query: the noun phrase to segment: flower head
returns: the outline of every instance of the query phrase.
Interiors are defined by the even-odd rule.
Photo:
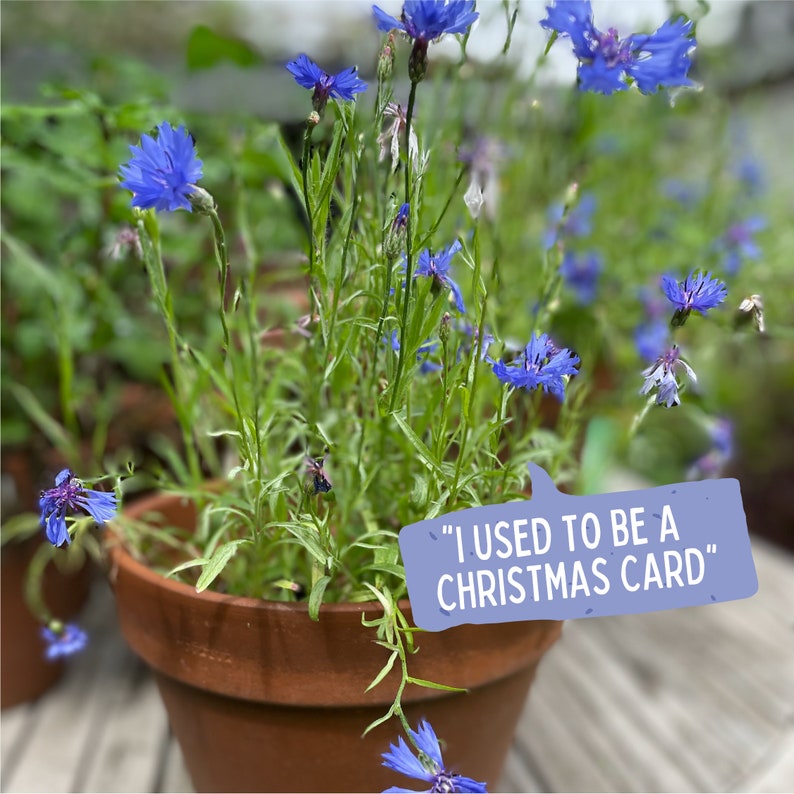
[[[683,282],[678,282],[674,277],[667,275],[662,276],[662,288],[668,299],[677,308],[671,324],[677,326],[684,324],[691,311],[695,311],[703,315],[724,301],[727,296],[727,289],[724,283],[718,279],[712,278],[710,273],[691,272]]]
[[[198,159],[193,139],[182,124],[175,131],[167,121],[157,126],[157,138],[143,134],[140,146],[129,146],[132,156],[128,163],[120,166],[121,186],[133,193],[132,206],[142,209],[154,209],[158,211],[174,211],[180,208],[193,211],[188,196],[196,191],[196,183],[202,176],[202,161]]]
[[[466,312],[460,288],[449,275],[450,262],[455,253],[461,250],[462,244],[457,240],[447,248],[435,254],[431,253],[430,249],[426,249],[419,254],[417,268],[414,274],[414,278],[421,276],[431,278],[439,285],[451,290],[457,310],[461,313]]]
[[[367,83],[357,77],[357,68],[353,67],[342,71],[332,76],[324,71],[303,53],[294,60],[286,64],[286,68],[293,76],[298,84],[307,89],[313,90],[312,105],[316,112],[322,113],[329,97],[345,100],[353,100],[356,93],[361,93],[367,89]]]
[[[90,514],[97,524],[101,525],[115,516],[117,507],[115,494],[85,488],[80,480],[68,468],[63,470],[55,477],[55,487],[41,493],[39,504],[41,515],[41,523],[45,528],[48,540],[56,547],[71,541],[65,519],[67,510],[81,510]]]
[[[400,19],[391,16],[377,6],[373,6],[373,12],[378,29],[383,32],[399,30],[415,41],[409,61],[409,75],[412,82],[417,83],[423,79],[427,68],[427,49],[430,42],[440,39],[444,34],[465,34],[480,15],[475,11],[475,0],[405,0]]]
[[[45,658],[51,661],[78,653],[86,647],[88,640],[88,635],[75,624],[63,624],[54,619],[49,625],[41,627],[41,634],[47,645],[45,652]]]
[[[391,16],[377,6],[372,7],[378,29],[383,32],[389,32],[396,29],[404,33],[414,40],[422,40],[427,43],[439,39],[446,33],[455,34],[467,32],[470,27],[479,17],[479,13],[475,11],[475,0],[405,0],[400,19]]]
[[[391,744],[389,752],[383,753],[384,765],[402,774],[431,784],[430,789],[423,789],[427,792],[447,792],[478,793],[487,791],[485,784],[445,769],[438,740],[432,726],[424,719],[420,724],[418,731],[409,730],[409,734],[418,749],[418,757],[414,755],[402,737],[398,737],[398,745]],[[390,787],[383,794],[416,791],[399,787]]]
[[[531,391],[540,387],[545,391],[552,394],[562,401],[564,397],[566,377],[578,374],[576,367],[580,362],[579,357],[566,348],[558,349],[546,334],[533,335],[518,360],[507,365],[501,360],[493,362],[493,371],[499,380],[516,388],[522,388]]]
[[[577,254],[568,250],[564,256],[559,271],[568,287],[574,292],[577,302],[581,305],[590,305],[594,300],[599,277],[603,268],[601,258],[595,253]]]
[[[697,377],[690,365],[681,358],[679,348],[674,345],[659,356],[652,365],[642,372],[645,381],[640,391],[641,394],[649,394],[655,387],[657,390],[656,403],[668,407],[680,404],[679,390],[680,386],[676,377],[676,371],[679,367],[683,368],[689,378],[693,383],[697,383]]]
[[[689,54],[696,45],[692,32],[693,22],[682,17],[668,20],[651,35],[637,34],[621,39],[614,27],[602,32],[594,26],[590,0],[558,0],[547,8],[547,17],[539,24],[571,39],[574,52],[579,60],[578,73],[580,89],[607,94],[627,89],[633,82],[643,94],[654,93],[661,87],[680,87],[694,85],[687,75],[691,64]]]

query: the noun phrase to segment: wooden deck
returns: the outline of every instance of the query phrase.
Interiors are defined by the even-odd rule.
[[[754,554],[760,582],[760,592],[751,599],[659,613],[572,621],[566,625],[562,639],[543,661],[502,780],[491,791],[517,792],[627,791],[781,792],[794,790],[794,556],[754,538]],[[94,639],[87,652],[72,660],[66,675],[56,688],[38,701],[1,712],[2,792],[192,792],[177,745],[170,737],[165,713],[148,672],[126,647],[115,623],[112,598],[104,582],[99,582],[83,621]]]

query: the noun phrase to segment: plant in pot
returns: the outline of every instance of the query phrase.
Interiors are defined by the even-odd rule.
[[[559,238],[527,251],[522,204],[526,182],[508,179],[499,212],[492,191],[496,164],[465,150],[466,71],[428,80],[428,43],[446,35],[461,35],[463,60],[471,26],[479,16],[470,0],[444,2],[406,2],[400,20],[375,8],[377,27],[387,35],[379,56],[372,116],[357,112],[367,85],[352,68],[329,75],[303,54],[286,65],[298,84],[313,93],[302,146],[296,154],[277,136],[270,156],[284,162],[286,187],[299,197],[307,238],[308,312],[273,343],[261,318],[264,295],[257,282],[258,252],[248,231],[257,225],[244,194],[233,209],[244,245],[226,235],[228,213],[202,185],[223,167],[179,125],[162,120],[133,147],[120,171],[122,188],[132,193],[131,219],[138,236],[153,300],[164,321],[169,347],[168,384],[181,430],[181,455],[170,456],[171,471],[158,471],[160,492],[125,509],[103,538],[123,633],[153,670],[196,790],[374,790],[395,783],[395,771],[415,777],[439,791],[479,791],[496,782],[538,661],[561,633],[559,620],[461,626],[436,634],[414,627],[397,540],[401,526],[464,508],[528,497],[528,462],[538,462],[559,482],[572,482],[586,421],[589,363],[550,335],[565,274],[565,245]],[[588,2],[551,5],[543,26],[574,41],[583,88],[610,94],[637,84],[643,93],[687,85],[693,25],[679,17],[655,35],[624,40],[595,30]],[[185,328],[163,256],[187,211],[197,227],[205,220],[213,238],[217,284],[212,307],[220,334],[208,338]],[[645,374],[649,406],[679,403],[678,356],[672,347]],[[679,300],[678,326],[693,309],[704,313],[725,300],[722,282],[700,273],[697,302],[684,295],[688,282],[666,281],[668,300]],[[518,78],[503,91],[499,132],[521,142],[527,115],[510,116]],[[51,490],[45,520],[84,488],[70,476]],[[409,38],[407,86],[395,78],[396,30]],[[529,152],[516,169],[523,177],[547,161]],[[558,221],[562,225],[577,208],[577,190],[569,190]],[[551,418],[540,411],[545,397],[560,406]],[[399,724],[416,753],[401,739],[389,745]],[[74,536],[72,521],[59,513],[63,533]],[[507,52],[517,15],[508,15]],[[611,46],[623,56],[602,63]],[[522,280],[525,260],[538,266]],[[485,92],[483,109],[496,100]]]

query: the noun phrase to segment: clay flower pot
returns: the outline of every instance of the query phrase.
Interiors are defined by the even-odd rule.
[[[399,726],[393,719],[362,738],[364,727],[388,710],[399,682],[395,671],[371,691],[364,691],[386,661],[387,652],[375,643],[375,630],[361,625],[361,614],[374,619],[381,609],[377,603],[325,605],[317,622],[310,621],[305,604],[277,603],[210,592],[196,593],[194,588],[162,577],[134,559],[110,532],[107,547],[121,628],[129,644],[152,668],[196,791],[379,791],[392,785],[407,785],[411,781],[381,766],[381,755],[397,737]],[[528,622],[456,627],[440,633],[421,633],[416,640],[420,651],[408,660],[414,676],[470,689],[464,694],[412,687],[402,697],[411,725],[426,717],[445,742],[444,757],[446,765],[476,779],[496,783],[540,658],[561,634],[561,621]],[[138,502],[126,512],[134,519],[155,511],[177,526],[191,527],[196,519],[193,505],[176,497],[157,496]]]
[[[40,624],[28,608],[24,595],[25,578],[30,560],[43,540],[38,535],[19,542],[13,541],[2,546],[2,570],[0,574],[1,595],[0,600],[1,638],[0,707],[5,708],[37,698],[57,682],[64,670],[64,660],[49,661],[45,657],[46,645],[40,634]],[[71,573],[63,573],[51,562],[43,573],[43,595],[46,602],[52,606],[53,615],[65,621],[75,617],[89,597],[92,569],[90,563]]]

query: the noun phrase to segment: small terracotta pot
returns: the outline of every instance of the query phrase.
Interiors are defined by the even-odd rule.
[[[400,725],[393,719],[362,737],[365,726],[388,710],[400,680],[396,670],[371,691],[364,691],[386,661],[389,652],[375,644],[375,630],[361,625],[362,614],[371,619],[381,613],[378,603],[323,605],[318,623],[309,619],[306,605],[270,602],[203,591],[162,577],[134,559],[110,533],[105,535],[121,630],[132,647],[152,668],[196,791],[258,791],[379,791],[391,785],[410,785],[410,780],[383,767],[381,755],[397,737]],[[494,785],[498,779],[539,660],[561,633],[561,621],[458,626],[440,633],[418,634],[419,653],[409,658],[409,669],[414,676],[470,689],[468,693],[451,693],[411,686],[402,697],[411,725],[426,717],[443,741],[446,766]],[[192,527],[196,519],[193,505],[176,497],[156,496],[136,503],[126,514],[136,518],[155,511],[175,526]]]
[[[24,587],[28,565],[36,550],[43,541],[37,536],[18,542],[14,541],[4,545],[1,552],[2,566],[0,577],[1,598],[0,603],[0,648],[0,707],[5,708],[37,698],[54,685],[63,673],[64,667],[63,661],[48,661],[45,657],[45,643],[40,634],[40,625],[29,609],[24,597]],[[74,617],[86,602],[89,594],[92,568],[88,563],[73,573],[63,573],[51,562],[45,569],[43,577],[43,597],[55,616],[65,621]]]

